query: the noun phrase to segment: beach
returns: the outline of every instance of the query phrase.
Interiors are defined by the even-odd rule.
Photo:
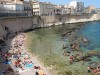
[[[47,68],[45,67],[44,66],[38,59],[37,57],[30,53],[28,49],[27,48],[26,46],[25,48],[25,44],[27,37],[28,36],[24,33],[19,33],[19,34],[12,38],[7,40],[6,43],[6,44],[5,48],[1,48],[3,49],[1,50],[6,49],[6,51],[4,52],[2,51],[2,55],[4,55],[5,60],[2,61],[6,62],[6,64],[2,63],[4,62],[0,63],[0,67],[4,68],[1,68],[0,69],[0,73],[6,75],[35,75],[36,72],[40,72],[41,70],[41,74],[43,73],[45,75],[51,75],[51,74]],[[9,67],[12,68],[9,72]],[[10,63],[8,63],[9,60]],[[6,65],[11,65],[9,66]],[[3,66],[5,66],[7,67],[4,67]],[[7,61],[6,60],[7,57]]]
[[[91,75],[91,73],[95,75],[99,75],[100,73],[100,67],[99,60],[98,55],[99,57],[99,51],[86,49],[89,45],[89,39],[87,39],[87,37],[79,35],[78,34],[79,29],[83,28],[84,25],[82,24],[75,25],[78,27],[73,26],[73,24],[70,25],[65,25],[54,27],[43,28],[27,32],[22,33],[18,33],[14,35],[12,34],[8,36],[6,42],[5,40],[5,44],[0,47],[0,54],[2,61],[0,61],[0,67],[3,67],[1,68],[0,69],[0,74],[3,75],[37,75],[38,72],[39,74],[40,75]]]

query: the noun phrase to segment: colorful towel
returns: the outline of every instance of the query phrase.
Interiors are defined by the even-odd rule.
[[[25,64],[25,68],[29,68],[33,67],[33,64],[31,63],[26,65]]]
[[[11,64],[10,60],[9,62],[2,62],[5,64]]]

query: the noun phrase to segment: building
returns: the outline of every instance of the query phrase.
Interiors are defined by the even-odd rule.
[[[7,0],[3,1],[4,0],[0,1],[0,7],[2,8],[2,12],[5,13],[23,13],[32,14],[32,6],[30,2],[28,2],[21,0]]]
[[[73,0],[75,1],[71,1],[69,4],[69,7],[74,7],[74,10],[77,6],[77,1]]]
[[[60,5],[55,5],[54,8],[54,14],[57,15],[62,15],[64,8],[64,6]]]
[[[96,11],[97,14],[100,14],[100,8],[97,8]]]
[[[55,5],[54,10],[54,14],[59,15],[69,15],[67,14],[71,15],[74,15],[75,14],[75,10],[73,6],[67,5]]]
[[[89,6],[85,8],[85,13],[95,13],[96,11],[96,7],[94,6]]]
[[[3,6],[2,2],[0,2],[0,13],[4,13]]]
[[[68,5],[66,5],[63,7],[67,10],[66,14],[74,15],[75,13],[75,7]]]
[[[34,14],[33,13],[32,6],[32,2],[28,2],[24,1],[22,5],[23,5],[23,7],[24,11],[23,9],[24,13],[26,13],[30,15]]]
[[[54,13],[53,14],[54,10],[54,4],[53,4],[49,2],[44,2],[34,1],[33,4],[33,13],[36,15],[53,15]]]
[[[77,2],[76,11],[77,14],[80,14],[84,13],[84,2]]]
[[[3,8],[5,13],[23,13],[23,6],[20,4],[7,3],[5,3],[4,5],[3,3]]]
[[[71,1],[67,7],[68,13],[69,11],[71,15],[76,14],[80,14],[84,13],[84,2],[77,2],[76,0],[72,0],[74,1]]]

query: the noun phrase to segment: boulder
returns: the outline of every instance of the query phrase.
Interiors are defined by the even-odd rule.
[[[100,52],[93,50],[90,51],[86,54],[89,56],[99,56],[100,54]]]

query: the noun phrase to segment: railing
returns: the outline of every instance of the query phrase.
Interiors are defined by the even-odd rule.
[[[25,13],[0,13],[0,18],[5,17],[11,17],[24,16],[29,16],[29,14]]]

